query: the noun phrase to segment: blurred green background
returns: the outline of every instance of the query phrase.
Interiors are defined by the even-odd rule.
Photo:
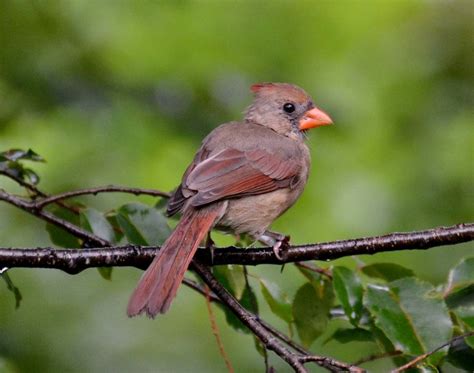
[[[204,135],[220,123],[239,118],[251,99],[249,84],[262,81],[285,81],[303,86],[319,106],[332,115],[337,125],[309,133],[313,159],[312,177],[300,202],[274,225],[275,229],[290,234],[294,243],[314,242],[455,224],[473,220],[474,205],[473,52],[474,19],[471,1],[278,1],[256,2],[178,1],[52,1],[0,0],[0,150],[31,147],[49,162],[35,166],[42,178],[40,187],[51,193],[91,186],[114,184],[169,190],[175,187]],[[25,298],[16,312],[12,295],[0,282],[0,369],[22,372],[189,372],[225,371],[225,366],[213,338],[203,298],[183,287],[169,314],[152,321],[144,318],[126,319],[125,304],[141,272],[134,269],[115,269],[112,282],[102,280],[95,269],[71,277],[58,271],[15,269],[9,272]],[[357,258],[366,262],[393,261],[406,265],[434,284],[444,281],[449,268],[473,250],[470,244],[417,252],[404,252]],[[0,207],[0,247],[49,245],[43,223],[3,203]],[[250,336],[232,331],[225,323],[220,311],[216,311],[227,351],[237,371],[263,372],[263,363]],[[323,345],[324,335],[311,346],[315,353],[350,361],[373,352],[373,345],[360,343],[349,347],[330,342]],[[251,273],[273,279],[292,296],[304,278],[290,266],[281,275],[277,267],[250,268]],[[154,199],[112,194],[83,200],[104,211],[136,199],[153,205]],[[261,301],[262,314],[280,328],[284,328]],[[391,363],[385,360],[369,366],[375,371],[387,371]],[[14,184],[0,178],[0,187],[19,193]],[[270,362],[281,372],[289,369],[273,355]],[[354,266],[351,258],[337,262]],[[229,243],[229,238],[219,238],[220,243]]]

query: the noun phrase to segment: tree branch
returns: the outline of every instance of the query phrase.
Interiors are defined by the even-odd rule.
[[[0,199],[10,204],[46,221],[62,228],[76,237],[95,245],[106,246],[110,244],[110,243],[67,221],[59,218],[52,214],[44,210],[35,208],[34,202],[29,202],[6,192],[2,189],[0,189]]]
[[[272,249],[268,247],[260,248],[244,249],[231,246],[214,250],[212,257],[209,250],[198,250],[196,257],[202,262],[208,265],[239,264],[244,265],[277,264],[303,261],[308,260],[332,260],[347,256],[379,253],[398,250],[423,250],[443,245],[452,245],[474,240],[474,222],[447,227],[440,227],[428,230],[404,233],[395,233],[387,235],[289,247],[283,254],[283,261],[276,258]],[[158,247],[144,247],[133,245],[84,249],[56,249],[52,247],[38,248],[0,248],[0,265],[8,267],[45,268],[59,269],[71,274],[76,274],[88,268],[116,266],[120,267],[129,266],[145,269],[157,253]],[[83,232],[78,233],[79,228],[71,224],[73,228],[71,232],[77,236]],[[99,239],[85,231],[94,240]]]
[[[90,188],[86,188],[67,192],[49,196],[35,201],[31,206],[37,209],[41,209],[48,205],[56,202],[61,200],[68,199],[74,197],[86,195],[93,195],[95,196],[100,193],[108,193],[115,192],[132,194],[137,196],[140,195],[146,195],[158,197],[169,198],[171,194],[153,189],[135,188],[111,185],[107,185],[109,186],[105,186]]]
[[[338,372],[345,371],[357,373],[366,372],[363,369],[340,362],[330,358],[310,355],[307,351],[301,348],[302,354],[292,352],[279,342],[277,337],[263,325],[259,317],[253,314],[241,306],[239,302],[222,286],[212,274],[208,267],[197,260],[193,260],[192,265],[193,268],[203,280],[206,284],[229,308],[240,320],[246,326],[260,339],[267,349],[275,352],[289,364],[297,372],[302,373],[307,372],[304,363],[312,361],[325,368],[333,372]]]

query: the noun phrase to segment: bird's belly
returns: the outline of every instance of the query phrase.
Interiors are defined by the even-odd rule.
[[[236,234],[247,233],[255,237],[259,237],[269,226],[272,222],[290,207],[291,207],[298,197],[300,192],[289,189],[283,189],[268,193],[228,200],[228,204],[225,212],[217,224],[217,227],[231,230]]]

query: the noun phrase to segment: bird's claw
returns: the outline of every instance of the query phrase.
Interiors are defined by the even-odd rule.
[[[289,244],[290,236],[284,236],[284,237],[275,242],[275,243],[272,248],[275,256],[278,260],[282,261],[285,259],[282,255],[282,251],[284,251],[288,249],[289,248]]]

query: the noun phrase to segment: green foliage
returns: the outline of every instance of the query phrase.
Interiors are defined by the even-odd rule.
[[[281,290],[277,285],[266,280],[260,279],[261,291],[264,298],[268,304],[272,312],[277,316],[289,324],[293,323],[292,307],[287,295],[283,292]]]
[[[116,215],[116,220],[123,231],[129,242],[139,245],[159,245],[163,243],[170,233],[170,229],[163,214],[159,212],[156,208],[150,207],[140,203],[129,203],[118,208]]]
[[[408,277],[415,276],[415,272],[410,269],[404,267],[395,263],[374,263],[372,264],[363,266],[359,269],[366,275],[373,278],[378,278],[388,282],[397,280],[404,277]]]
[[[23,161],[44,162],[44,159],[36,153],[30,149],[26,151],[19,149],[10,149],[6,151],[0,152],[0,171],[17,179],[30,183],[34,185],[38,184],[40,179],[37,173],[30,168],[24,167]]]
[[[81,247],[81,241],[77,238],[71,234],[59,228],[55,225],[51,223],[46,223],[46,230],[48,233],[51,240],[54,244],[64,248],[77,248]],[[50,210],[55,216],[61,219],[71,223],[77,226],[80,226],[80,217],[78,213],[77,214],[77,209],[81,209],[82,205],[74,204],[70,205],[72,209],[67,209],[61,206],[53,206]]]
[[[246,277],[246,274],[242,266],[230,265],[225,266],[217,266],[213,268],[213,274],[219,281],[240,303],[244,308],[258,315],[258,301],[254,291],[250,285]],[[221,307],[225,314],[227,322],[233,329],[246,333],[250,333],[247,327],[226,307]]]
[[[333,270],[333,285],[335,293],[340,301],[346,315],[354,326],[357,326],[362,315],[363,306],[362,305],[363,290],[362,285],[359,279],[353,271],[345,267],[336,266]]]
[[[331,308],[333,300],[332,286],[327,281],[322,280],[317,282],[315,281],[306,283],[301,286],[296,293],[293,303],[293,316],[295,325],[302,343],[306,346],[308,346],[325,331],[329,320],[329,312]]]

